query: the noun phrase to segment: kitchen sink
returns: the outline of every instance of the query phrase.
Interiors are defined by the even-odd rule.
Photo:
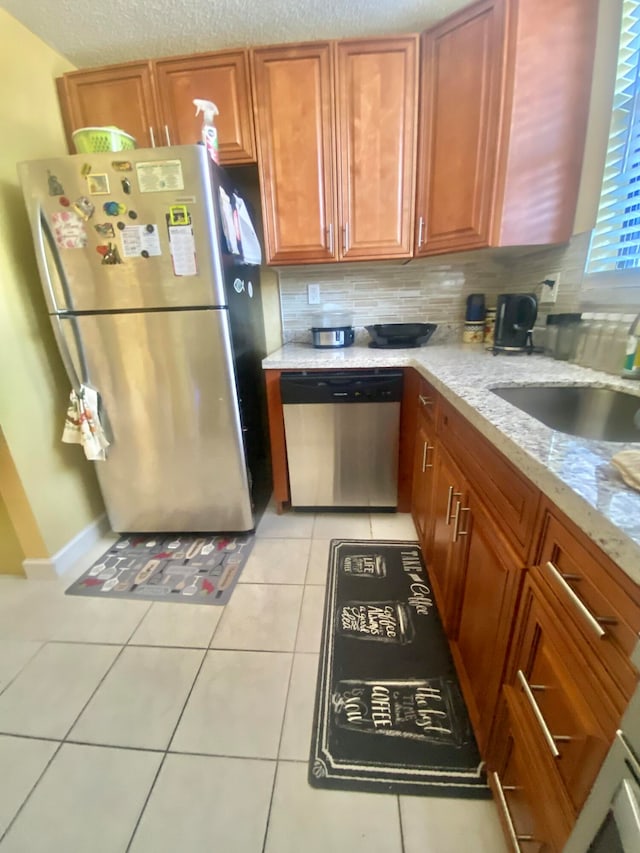
[[[615,442],[640,442],[640,397],[620,390],[588,386],[538,386],[492,388],[493,393],[553,429],[565,433],[585,438]]]

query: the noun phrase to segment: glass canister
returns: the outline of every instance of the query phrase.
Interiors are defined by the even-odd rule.
[[[573,357],[575,353],[577,342],[577,335],[581,320],[581,313],[566,313],[555,315],[558,319],[557,326],[557,337],[556,335],[554,358],[561,360],[567,360]]]
[[[484,339],[484,321],[482,320],[477,322],[465,321],[463,332],[463,343],[482,343]]]
[[[546,329],[544,349],[544,355],[551,357],[555,357],[556,348],[558,333],[558,317],[561,315],[553,314],[548,314],[546,321]]]
[[[494,339],[497,308],[487,308],[485,313],[484,340],[485,344],[488,348],[492,348],[494,343]]]
[[[580,362],[583,366],[588,367],[597,368],[597,351],[599,338],[604,322],[605,315],[601,313],[594,313],[592,321],[589,326],[585,343]]]

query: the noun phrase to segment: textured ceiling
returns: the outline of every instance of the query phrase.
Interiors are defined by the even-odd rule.
[[[138,59],[222,49],[227,47],[419,31],[467,4],[471,0],[252,0],[113,0],[56,0],[50,3],[39,0],[0,0],[0,5],[35,34],[79,68]]]

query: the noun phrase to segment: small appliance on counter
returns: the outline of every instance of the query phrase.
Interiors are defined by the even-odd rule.
[[[345,311],[326,307],[323,311],[315,313],[312,317],[313,324],[311,328],[312,344],[315,348],[343,348],[352,345],[354,341],[353,319],[351,314]]]
[[[437,328],[437,324],[429,323],[389,323],[369,325],[365,327],[371,338],[369,348],[414,348],[426,344]]]
[[[537,299],[534,294],[528,293],[526,294],[502,294],[498,296],[493,350],[494,354],[501,352],[510,353],[533,352],[532,331],[537,315]]]
[[[467,297],[466,304],[465,322],[482,322],[485,318],[485,298],[484,294],[471,294]]]

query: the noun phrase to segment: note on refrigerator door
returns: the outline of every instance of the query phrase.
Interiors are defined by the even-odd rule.
[[[125,226],[120,232],[122,247],[122,254],[126,257],[148,257],[161,255],[161,248],[158,230],[156,225],[151,226],[153,230],[149,230],[149,226],[145,225],[136,225],[132,226]]]
[[[193,276],[197,275],[197,267],[195,243],[193,231],[190,225],[176,226],[168,226],[170,249],[175,276]]]
[[[73,211],[60,211],[52,214],[51,219],[53,233],[58,248],[63,249],[78,249],[87,247],[87,234],[84,220],[77,214]]]
[[[139,189],[140,193],[148,193],[170,191],[184,190],[184,180],[181,160],[168,160],[162,161],[154,160],[135,163]]]

